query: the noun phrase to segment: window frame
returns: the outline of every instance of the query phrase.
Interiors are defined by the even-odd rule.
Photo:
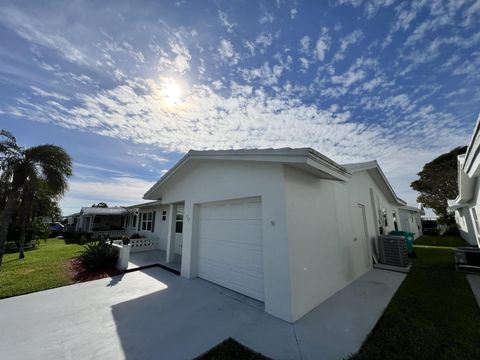
[[[184,213],[184,209],[182,208],[177,208],[177,211],[175,217],[175,233],[178,234],[183,234],[183,227]]]
[[[141,221],[141,225],[140,227],[141,231],[152,231],[153,217],[153,211],[149,212],[143,212],[142,214]]]

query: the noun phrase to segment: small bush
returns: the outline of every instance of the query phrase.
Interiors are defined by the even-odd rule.
[[[78,258],[82,263],[85,268],[90,271],[110,268],[114,266],[118,258],[119,253],[117,248],[105,243],[99,242],[84,245],[84,249],[78,257]]]
[[[84,245],[85,244],[92,241],[91,237],[91,233],[85,232],[80,232],[66,231],[63,233],[63,237],[66,243],[75,243]]]
[[[130,238],[131,239],[137,239],[141,238],[141,235],[139,233],[135,233],[131,235]]]

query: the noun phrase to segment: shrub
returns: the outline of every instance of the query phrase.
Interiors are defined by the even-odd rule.
[[[131,235],[130,238],[131,239],[137,239],[141,238],[141,235],[139,233],[135,233]]]
[[[114,266],[118,258],[119,253],[117,248],[105,243],[97,242],[85,245],[78,258],[82,263],[85,268],[90,271],[95,270],[105,269]]]
[[[31,226],[32,233],[32,237],[40,239],[47,239],[49,236],[51,232],[50,225],[47,223],[42,222],[41,219],[34,219]]]
[[[85,244],[92,241],[91,237],[91,233],[85,232],[80,232],[66,231],[63,233],[63,237],[66,243],[76,243],[84,245]]]
[[[120,239],[122,240],[122,244],[124,245],[128,245],[130,242],[130,238],[128,236],[124,236]]]

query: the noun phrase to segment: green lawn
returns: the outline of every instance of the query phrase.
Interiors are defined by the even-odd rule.
[[[459,237],[453,236],[439,236],[425,235],[415,241],[414,244],[417,245],[441,246],[453,247],[466,246],[468,245],[464,240]]]
[[[351,359],[480,359],[480,311],[464,274],[454,270],[453,254],[451,249],[439,248],[414,248],[418,259],[414,259],[412,269],[394,296],[382,317],[358,353]],[[456,246],[465,244],[461,239],[452,237],[432,236],[424,236],[414,244],[445,246],[449,245]]]
[[[39,247],[37,249],[26,251],[24,259],[18,260],[18,253],[8,253],[4,255],[3,263],[0,272],[0,298],[3,298],[38,291],[70,284],[75,281],[69,279],[65,270],[65,262],[69,259],[77,255],[77,252],[83,248],[81,245],[73,244],[67,244],[61,239],[48,239],[46,242],[42,240]]]

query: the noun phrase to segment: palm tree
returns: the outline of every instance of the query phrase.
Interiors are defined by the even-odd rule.
[[[17,145],[15,137],[8,132],[1,130],[0,135],[3,139],[0,143],[0,163],[1,179],[5,186],[5,205],[0,217],[0,267],[1,265],[9,226],[16,211],[20,209],[20,258],[24,258],[25,230],[31,220],[34,195],[41,181],[46,185],[53,196],[61,196],[67,188],[67,177],[72,176],[72,159],[61,147],[49,144],[36,146],[29,148],[22,148]]]

